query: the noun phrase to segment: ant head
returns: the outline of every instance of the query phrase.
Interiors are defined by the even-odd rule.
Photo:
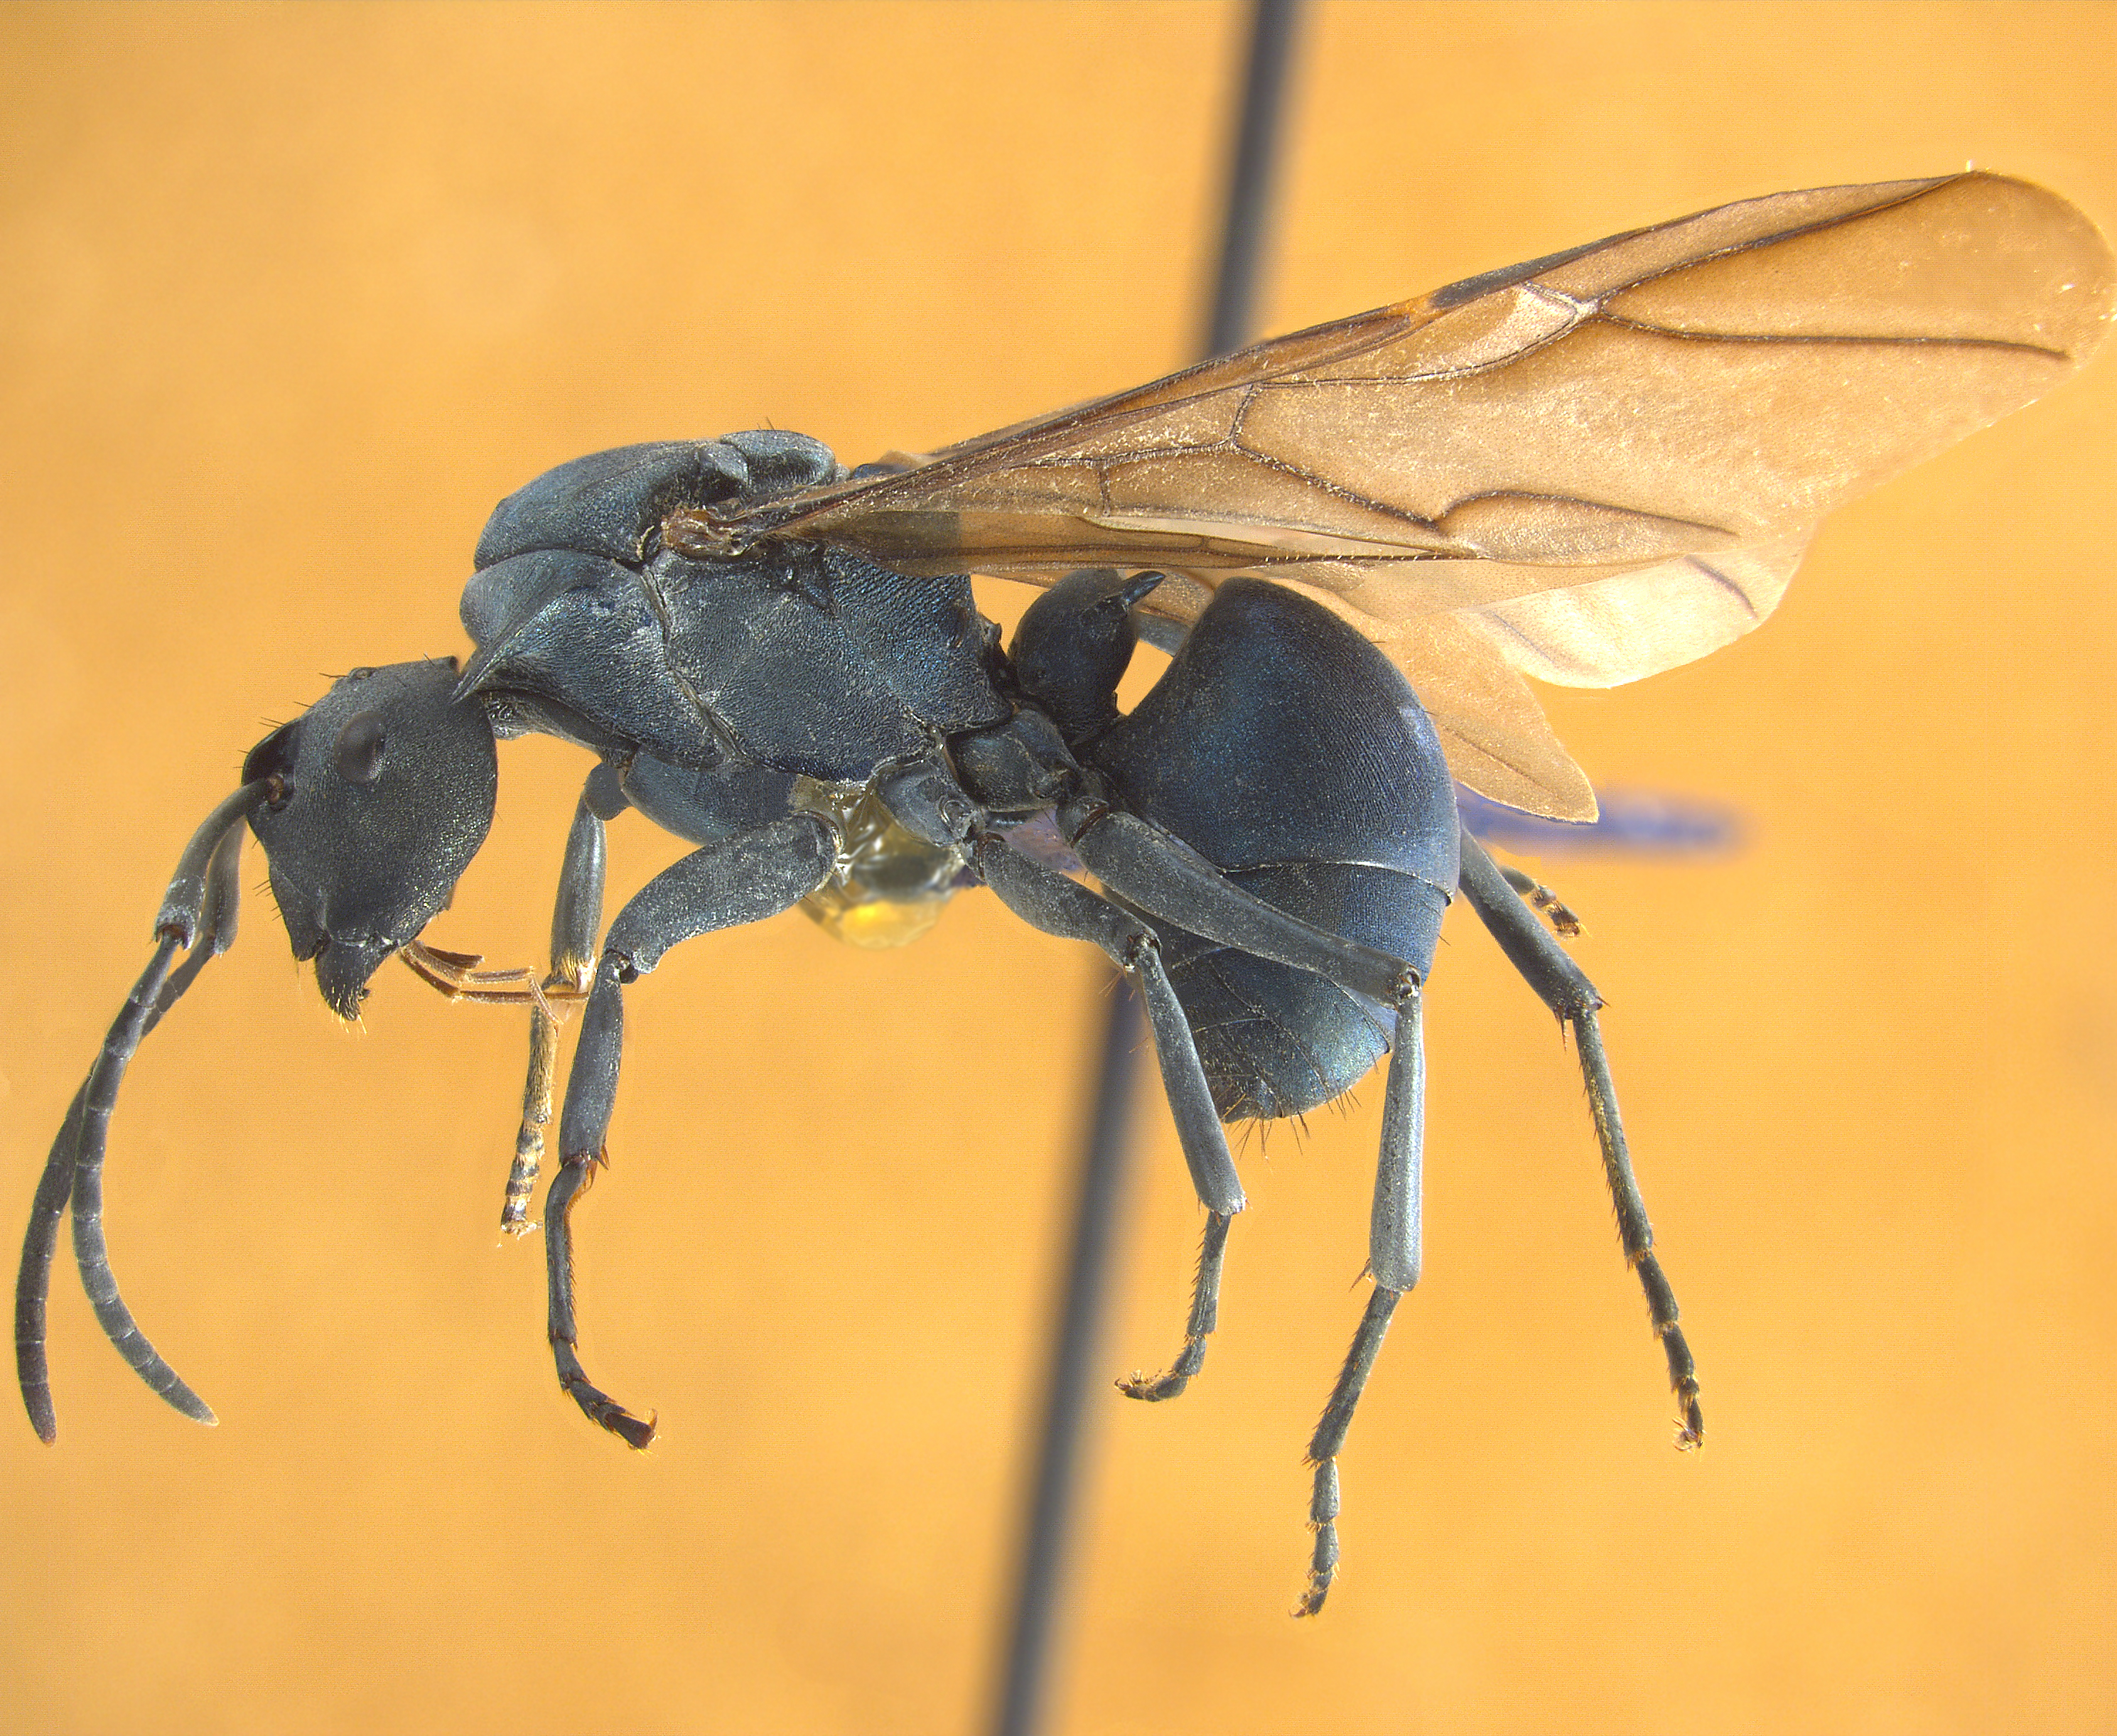
[[[484,840],[494,808],[497,778],[494,736],[477,699],[455,699],[456,670],[453,659],[353,670],[301,717],[271,733],[245,759],[243,781],[275,780],[274,795],[250,812],[250,824],[268,856],[270,884],[298,960],[315,959],[319,988],[340,1017],[355,1018],[371,973],[447,905],[456,881]]]

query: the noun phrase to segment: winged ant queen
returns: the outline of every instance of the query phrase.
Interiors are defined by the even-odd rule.
[[[1419,1278],[1424,988],[1444,912],[1459,891],[1574,1038],[1628,1261],[1667,1358],[1684,1445],[1701,1438],[1698,1381],[1635,1183],[1598,1029],[1597,992],[1458,818],[1455,785],[1554,818],[1591,817],[1594,798],[1522,679],[1611,686],[1704,656],[1771,613],[1818,522],[1830,509],[2050,389],[2088,358],[2110,320],[2112,256],[2090,222],[2055,195],[2017,181],[1970,174],[1761,197],[1575,249],[1208,361],[1149,385],[923,457],[845,470],[819,441],[782,431],[625,448],[561,465],[500,503],[485,529],[461,606],[471,657],[357,670],[261,744],[186,850],[156,918],[154,954],[70,1108],[38,1188],[17,1288],[19,1380],[38,1433],[56,1436],[44,1347],[48,1272],[67,1212],[83,1283],[113,1343],[156,1393],[201,1422],[213,1415],[141,1334],[118,1292],[102,1232],[103,1158],[122,1074],[142,1038],[233,936],[242,831],[257,836],[294,951],[346,1019],[392,954],[450,994],[529,1006],[530,1076],[502,1221],[520,1231],[544,1152],[564,1001],[584,1001],[545,1207],[551,1341],[560,1384],[592,1420],[640,1448],[654,1427],[594,1386],[578,1358],[570,1254],[574,1195],[602,1155],[618,1080],[625,986],[681,941],[802,905],[847,939],[908,938],[958,886],[981,882],[1036,928],[1100,946],[1136,984],[1206,1227],[1184,1341],[1166,1373],[1121,1384],[1142,1400],[1174,1397],[1202,1366],[1230,1224],[1245,1203],[1222,1123],[1303,1113],[1388,1062],[1364,1316],[1310,1445],[1313,1551],[1300,1614],[1321,1607],[1338,1560],[1336,1456],[1397,1301]],[[493,971],[420,940],[489,827],[500,740],[536,730],[596,755],[564,850],[548,976]],[[605,824],[628,806],[697,846],[602,923]],[[1045,584],[1007,651],[972,604],[969,571]],[[1148,696],[1120,716],[1114,692],[1141,635],[1174,653]],[[1053,830],[1095,884],[1054,865]]]

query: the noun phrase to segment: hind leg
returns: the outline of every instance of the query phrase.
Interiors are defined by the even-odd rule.
[[[1465,831],[1461,840],[1460,887],[1516,969],[1574,1035],[1626,1261],[1637,1272],[1647,1300],[1653,1329],[1662,1342],[1680,1415],[1677,1444],[1688,1449],[1702,1441],[1702,1414],[1694,1359],[1679,1324],[1677,1300],[1653,1250],[1653,1232],[1636,1182],[1596,1016],[1603,1000],[1589,981],[1540,923],[1484,850]]]
[[[1425,1073],[1420,999],[1415,991],[1400,1007],[1387,1089],[1371,1226],[1369,1268],[1375,1284],[1356,1335],[1305,1456],[1314,1473],[1309,1522],[1315,1536],[1308,1585],[1293,1614],[1312,1617],[1321,1609],[1335,1577],[1340,1552],[1336,1526],[1341,1494],[1337,1460],[1397,1302],[1418,1282],[1421,1269],[1422,1170]]]

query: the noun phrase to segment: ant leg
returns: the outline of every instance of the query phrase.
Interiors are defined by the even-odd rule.
[[[578,1357],[578,1325],[574,1311],[570,1215],[574,1195],[588,1178],[590,1169],[607,1162],[601,1141],[579,1157],[566,1156],[547,1192],[545,1232],[547,1264],[547,1330],[560,1383],[590,1419],[639,1450],[652,1443],[656,1420],[637,1417],[591,1383]],[[576,1051],[575,1075],[584,1061],[603,1062],[611,1089],[604,1094],[601,1130],[607,1129],[622,1037],[621,961],[611,958],[597,971]],[[569,1121],[574,1114],[575,1089],[570,1083],[566,1100]]]
[[[1137,1372],[1117,1382],[1118,1390],[1128,1398],[1154,1402],[1179,1395],[1202,1368],[1207,1341],[1217,1325],[1217,1309],[1227,1238],[1232,1219],[1228,1214],[1209,1211],[1195,1272],[1192,1303],[1187,1317],[1184,1340],[1178,1355],[1166,1370],[1152,1377]]]
[[[975,845],[975,863],[994,891],[1017,915],[1045,932],[1096,944],[1138,985],[1148,1012],[1165,1089],[1197,1195],[1209,1213],[1183,1346],[1169,1370],[1152,1379],[1137,1375],[1118,1384],[1128,1396],[1151,1401],[1177,1396],[1201,1367],[1207,1339],[1216,1323],[1218,1292],[1229,1224],[1246,1202],[1188,1021],[1161,962],[1159,941],[1145,923],[1082,886],[1015,850],[995,833],[985,833]]]
[[[1320,1610],[1335,1574],[1339,1548],[1335,1522],[1340,1509],[1336,1457],[1399,1296],[1418,1282],[1420,1262],[1420,1186],[1424,1072],[1418,973],[1406,961],[1321,929],[1253,896],[1180,839],[1134,816],[1082,804],[1062,812],[1061,825],[1085,865],[1125,900],[1206,937],[1264,958],[1307,969],[1395,1008],[1396,1015],[1371,1227],[1369,1266],[1377,1288],[1308,1456],[1317,1469],[1309,1519],[1317,1534],[1308,1588],[1296,1614],[1310,1615]]]
[[[622,1053],[622,985],[653,969],[669,947],[699,934],[763,919],[794,905],[824,882],[834,870],[840,840],[823,820],[802,813],[701,847],[656,877],[628,903],[612,925],[595,974],[565,1094],[560,1129],[560,1166],[547,1193],[546,1228],[549,1301],[548,1332],[560,1383],[589,1418],[639,1449],[653,1439],[655,1421],[636,1416],[593,1385],[579,1362],[574,1301],[570,1215],[575,1195],[607,1158],[607,1140]]]
[[[1206,938],[1262,958],[1308,970],[1394,1008],[1418,984],[1418,974],[1404,960],[1324,930],[1252,894],[1225,877],[1218,867],[1175,836],[1134,815],[1088,804],[1060,810],[1060,829],[1088,870],[1126,901]]]
[[[630,805],[606,767],[599,765],[588,780],[570,829],[559,880],[551,929],[551,971],[542,986],[544,989],[568,988],[583,995],[590,988],[597,937],[601,928],[607,860],[606,822]],[[541,994],[532,1006],[529,1057],[517,1141],[505,1189],[500,1224],[503,1231],[519,1236],[536,1227],[528,1219],[528,1202],[542,1165],[551,1115],[559,1039],[558,1019]]]
[[[1544,914],[1555,932],[1563,938],[1576,938],[1584,932],[1580,917],[1549,888],[1516,867],[1496,862],[1495,865],[1509,886],[1534,909]]]
[[[502,1232],[520,1236],[537,1227],[528,1218],[528,1203],[542,1163],[546,1129],[551,1119],[558,1044],[558,1021],[540,1005],[532,1008],[528,1063],[523,1098],[522,1115],[505,1187],[500,1223]]]
[[[1517,971],[1573,1034],[1626,1260],[1637,1273],[1646,1296],[1653,1329],[1662,1342],[1680,1415],[1677,1444],[1687,1449],[1700,1444],[1703,1427],[1695,1361],[1681,1329],[1677,1301],[1653,1250],[1653,1234],[1633,1170],[1596,1015],[1603,1002],[1592,983],[1530,913],[1488,854],[1465,830],[1461,838],[1460,884],[1464,894]]]
[[[1314,1616],[1324,1607],[1340,1554],[1335,1522],[1340,1511],[1340,1484],[1336,1461],[1398,1300],[1419,1281],[1421,1265],[1422,1175],[1425,1069],[1420,996],[1414,989],[1399,1007],[1384,1108],[1381,1150],[1371,1219],[1369,1269],[1375,1282],[1365,1314],[1304,1457],[1315,1471],[1308,1521],[1315,1536],[1307,1586],[1294,1612],[1297,1617]]]
[[[1298,1618],[1319,1614],[1335,1577],[1340,1554],[1335,1520],[1340,1510],[1340,1485],[1335,1460],[1402,1292],[1377,1283],[1372,1292],[1358,1328],[1304,1458],[1315,1470],[1309,1520],[1315,1538],[1307,1588],[1293,1613]]]

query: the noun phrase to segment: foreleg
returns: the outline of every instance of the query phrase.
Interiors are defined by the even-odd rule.
[[[606,823],[630,804],[607,767],[599,765],[588,780],[570,827],[560,875],[551,928],[551,970],[542,988],[569,988],[581,995],[589,991],[597,935],[601,930],[607,863]],[[506,1186],[500,1222],[503,1230],[519,1236],[534,1227],[528,1217],[528,1202],[543,1159],[547,1130],[551,1118],[559,1036],[558,1018],[541,995],[533,1003],[528,1064],[515,1151]]]

